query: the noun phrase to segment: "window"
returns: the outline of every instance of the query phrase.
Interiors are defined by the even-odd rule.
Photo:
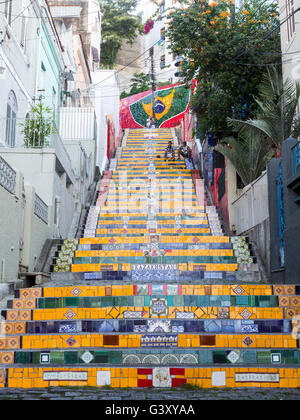
[[[165,28],[162,28],[161,31],[161,40],[165,40],[165,36],[166,32]]]
[[[160,14],[163,14],[165,11],[165,1],[163,1],[160,7]]]
[[[161,55],[160,62],[160,67],[162,70],[165,66],[166,65],[165,60],[165,55],[163,55],[162,57]]]
[[[286,0],[286,4],[287,22],[287,30],[288,41],[289,43],[293,36],[293,35],[295,32],[295,23],[294,4],[294,0]]]
[[[149,56],[152,57],[154,56],[154,47],[151,47],[149,50]]]
[[[10,91],[7,104],[6,128],[6,144],[11,147],[15,147],[16,130],[16,126],[17,104],[17,100],[14,92]]]
[[[12,4],[13,0],[8,0],[5,4],[5,11],[4,13],[7,20],[9,24],[11,24],[12,18]]]

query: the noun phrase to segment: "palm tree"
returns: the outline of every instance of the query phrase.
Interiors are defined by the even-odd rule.
[[[279,152],[281,149],[282,142],[291,136],[297,138],[300,134],[300,117],[295,117],[297,106],[300,96],[300,84],[292,82],[288,78],[285,82],[275,66],[270,68],[265,76],[264,76],[259,88],[259,96],[255,100],[258,106],[258,110],[257,119],[252,119],[245,121],[227,118],[229,126],[233,127],[236,132],[247,132],[247,136],[263,134],[272,141]]]
[[[238,138],[230,137],[224,139],[214,148],[231,161],[245,186],[249,184],[259,177],[265,168],[267,163],[272,156],[273,153],[272,146],[263,132],[250,133],[244,129],[238,133]]]

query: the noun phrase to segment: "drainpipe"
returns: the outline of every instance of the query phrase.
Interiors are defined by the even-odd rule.
[[[38,92],[38,88],[40,69],[40,65],[41,47],[41,18],[39,15],[38,22],[38,49],[36,66],[35,71],[35,82],[34,101],[34,106],[35,106],[37,98]]]
[[[3,259],[1,265],[1,282],[4,283],[5,279],[5,271],[6,261],[7,260]]]

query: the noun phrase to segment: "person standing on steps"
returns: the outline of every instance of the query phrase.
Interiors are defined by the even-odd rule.
[[[146,126],[149,130],[151,127],[151,121],[152,123],[150,116],[147,120]]]

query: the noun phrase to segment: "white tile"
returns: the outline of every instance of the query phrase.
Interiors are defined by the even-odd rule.
[[[111,372],[109,371],[97,371],[97,385],[100,386],[111,385]]]
[[[212,372],[212,386],[215,387],[222,386],[226,386],[226,372],[221,371],[219,372]]]

